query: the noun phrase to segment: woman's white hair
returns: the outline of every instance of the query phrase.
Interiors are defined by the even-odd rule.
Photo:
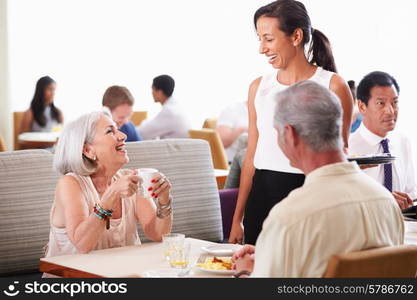
[[[108,116],[107,112],[102,111],[98,112],[94,112],[86,114],[78,118],[78,119],[67,124],[59,138],[54,157],[54,163],[53,163],[55,170],[64,175],[71,172],[83,176],[88,176],[92,174],[96,171],[97,165],[95,161],[83,155],[84,145],[92,143],[96,132],[96,126],[101,116],[105,115]]]

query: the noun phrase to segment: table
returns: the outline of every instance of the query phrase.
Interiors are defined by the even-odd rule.
[[[24,149],[43,148],[53,147],[56,142],[57,142],[60,132],[26,132],[19,135],[18,138],[20,146],[20,149]]]
[[[137,246],[130,246],[93,251],[88,254],[83,254],[67,255],[40,259],[40,271],[49,273],[63,277],[73,277],[80,278],[84,277],[99,278],[111,278],[109,277],[122,278],[141,277],[141,274],[146,271],[160,269],[171,269],[168,263],[163,256],[163,243],[147,243]],[[201,249],[202,246],[214,245],[216,243],[191,238],[187,238],[186,241],[191,243],[190,263],[193,264],[203,252]],[[405,222],[405,244],[413,245],[417,245],[417,222]],[[223,276],[193,270],[187,277],[225,277]]]
[[[81,254],[69,255],[46,258],[41,258],[40,263],[40,271],[49,273],[63,277],[76,277],[113,278],[124,278],[141,277],[141,274],[146,271],[160,269],[171,269],[168,262],[163,258],[163,244],[153,242],[144,244],[137,246],[129,246],[93,251],[87,254]],[[200,250],[202,246],[214,245],[216,243],[186,237],[186,241],[191,243],[190,262],[192,265],[204,251]],[[226,277],[224,276],[192,270],[187,277]]]
[[[216,179],[218,187],[218,189],[223,189],[228,175],[229,174],[229,170],[221,169],[214,169]]]

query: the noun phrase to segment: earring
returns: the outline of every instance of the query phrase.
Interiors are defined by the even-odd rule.
[[[97,159],[95,155],[93,158],[94,161],[97,161],[95,160]]]

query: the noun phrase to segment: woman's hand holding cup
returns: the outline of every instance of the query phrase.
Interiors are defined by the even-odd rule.
[[[143,196],[146,198],[158,198],[161,205],[166,205],[169,201],[169,197],[170,193],[171,185],[169,181],[166,176],[161,173],[156,169],[150,168],[141,168],[137,170],[142,180]]]
[[[133,195],[137,192],[138,188],[138,185],[140,181],[140,177],[137,175],[137,171],[135,170],[126,170],[123,175],[118,178],[112,185],[113,189],[117,195],[123,198],[125,198],[129,197]]]
[[[148,189],[148,190],[152,191],[151,196],[159,199],[159,204],[161,205],[165,205],[169,203],[170,192],[171,188],[171,184],[169,180],[161,173],[157,173],[152,179],[151,181],[151,185]]]

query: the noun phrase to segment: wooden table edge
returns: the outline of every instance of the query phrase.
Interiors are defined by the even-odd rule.
[[[69,278],[106,278],[103,276],[87,272],[74,269],[49,262],[42,260],[40,260],[39,265],[39,271],[62,277]]]
[[[21,149],[27,149],[38,148],[42,148],[53,147],[56,143],[56,141],[52,142],[52,141],[45,142],[47,141],[28,141],[24,140],[26,141],[19,141],[19,145]]]
[[[45,258],[41,258],[39,261],[39,271],[47,273],[65,278],[113,278],[112,276],[105,276],[87,272],[50,262],[45,260]],[[143,276],[139,274],[127,274],[123,276],[119,276],[113,277],[116,278],[143,278]],[[208,241],[204,241],[212,244],[216,244],[216,242]],[[191,239],[195,240],[192,238],[187,238]]]

